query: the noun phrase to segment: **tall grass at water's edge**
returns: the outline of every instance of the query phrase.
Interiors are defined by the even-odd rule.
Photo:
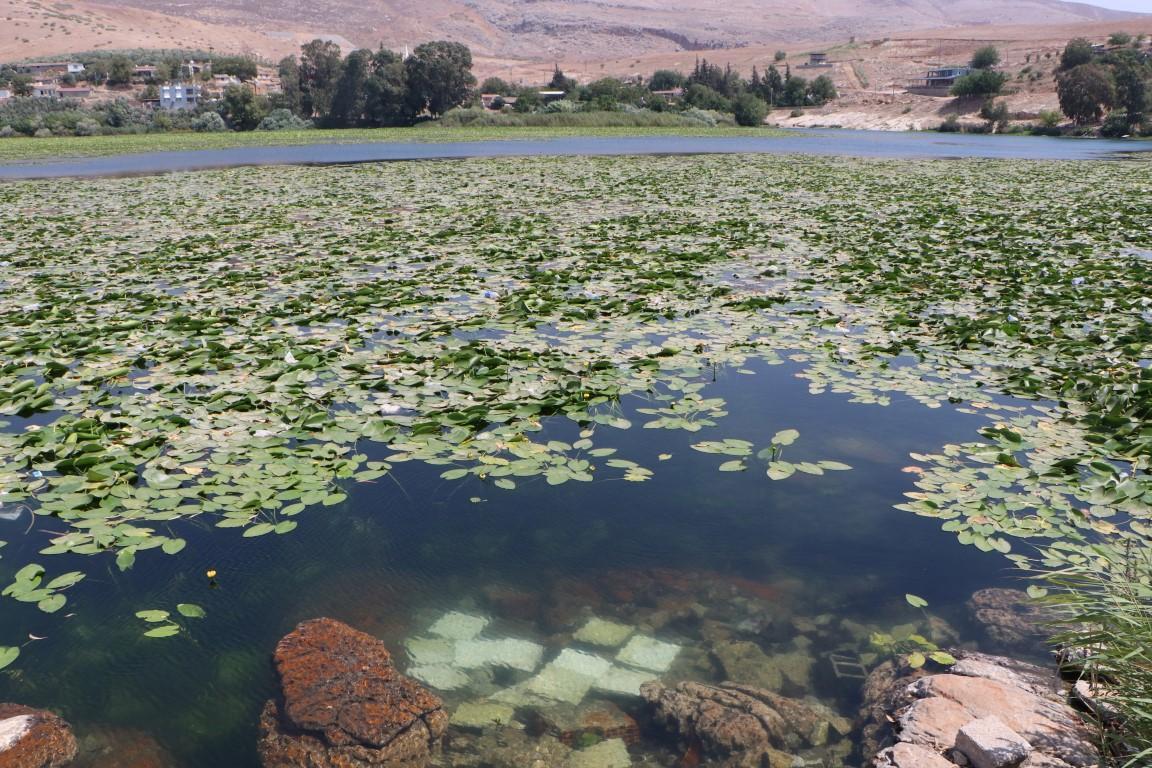
[[[1130,768],[1148,765],[1152,757],[1152,548],[1134,547],[1121,550],[1104,546],[1092,547],[1082,561],[1041,575],[1053,589],[1043,602],[1052,609],[1059,628],[1053,642],[1072,656],[1070,663],[1101,697],[1096,709],[1103,756],[1115,766]]]

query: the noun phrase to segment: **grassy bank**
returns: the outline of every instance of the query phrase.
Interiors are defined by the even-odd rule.
[[[530,125],[513,122],[507,124],[453,126],[431,123],[409,128],[331,129],[273,132],[162,133],[83,137],[21,138],[0,139],[0,162],[40,161],[74,157],[86,157],[155,152],[203,150],[251,147],[388,142],[439,142],[560,138],[568,136],[612,137],[681,135],[694,136],[763,136],[772,133],[768,128],[711,127],[698,123],[639,125],[605,125],[586,119],[565,124],[563,120]],[[557,118],[583,117],[576,115],[557,115]]]

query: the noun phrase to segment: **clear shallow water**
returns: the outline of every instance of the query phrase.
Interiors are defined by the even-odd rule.
[[[98,176],[143,175],[202,169],[273,165],[323,165],[408,160],[532,156],[586,156],[750,153],[827,155],[884,158],[983,158],[1043,160],[1080,160],[1114,158],[1152,150],[1152,142],[1044,137],[897,132],[822,130],[758,137],[715,137],[661,136],[604,138],[568,137],[554,139],[427,143],[322,144],[153,153],[18,164],[0,165],[0,179],[21,179]]]
[[[662,463],[654,479],[642,484],[608,481],[552,487],[537,479],[509,494],[475,481],[443,481],[438,468],[410,463],[398,465],[393,479],[353,486],[345,506],[310,510],[292,535],[245,539],[229,532],[181,528],[189,546],[179,558],[141,557],[132,571],[97,573],[73,590],[66,620],[7,602],[4,618],[45,639],[28,645],[15,674],[0,676],[0,699],[58,708],[85,738],[117,728],[144,731],[164,744],[184,767],[255,766],[256,719],[261,705],[275,690],[269,657],[277,639],[300,620],[327,614],[383,638],[405,669],[404,643],[450,609],[492,616],[500,633],[541,642],[551,655],[571,641],[571,633],[590,614],[638,625],[683,649],[668,678],[722,676],[704,621],[750,625],[751,636],[771,655],[794,652],[802,636],[812,663],[809,687],[789,693],[815,695],[851,717],[859,684],[833,677],[825,652],[851,643],[843,618],[882,629],[923,618],[903,601],[907,591],[923,595],[965,642],[976,639],[962,605],[974,589],[1008,582],[1006,560],[960,545],[936,523],[893,510],[913,480],[901,470],[909,454],[972,438],[985,420],[946,408],[933,410],[900,398],[887,407],[850,404],[838,394],[811,396],[791,365],[756,365],[754,377],[724,370],[705,393],[726,398],[732,419],[698,433],[637,429],[621,433],[617,441],[624,454]],[[789,459],[833,459],[853,465],[854,471],[771,482],[759,471],[718,473],[721,457],[695,452],[690,444],[722,436],[765,442],[782,427],[795,427],[803,437],[786,451]],[[188,634],[165,640],[146,640],[133,613],[142,608],[171,608],[179,601],[204,605],[208,618],[188,621]],[[576,427],[565,421],[544,422],[547,436],[571,440]],[[5,561],[30,559],[31,547],[12,536]],[[220,573],[214,589],[203,575],[210,567]],[[450,707],[471,694],[445,692]],[[27,527],[26,516],[5,526]]]

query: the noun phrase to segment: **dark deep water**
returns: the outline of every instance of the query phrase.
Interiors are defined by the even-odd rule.
[[[813,694],[851,718],[860,683],[833,675],[827,652],[862,646],[849,630],[862,624],[879,631],[924,618],[904,601],[905,592],[918,594],[969,644],[979,640],[963,605],[976,588],[1011,584],[1007,560],[960,545],[935,522],[892,509],[915,479],[902,471],[910,451],[931,452],[946,443],[973,439],[983,418],[898,398],[888,407],[852,404],[841,394],[810,395],[792,365],[754,365],[757,376],[722,370],[705,392],[729,401],[723,435],[765,443],[777,429],[796,427],[802,439],[788,449],[789,459],[833,459],[854,466],[854,470],[770,482],[759,468],[736,474],[716,471],[723,458],[689,448],[720,430],[696,433],[636,428],[616,435],[621,452],[660,469],[646,484],[609,481],[551,486],[536,478],[507,493],[478,480],[442,481],[439,467],[399,463],[392,478],[353,487],[345,506],[308,510],[290,535],[246,539],[229,530],[181,530],[189,546],[178,558],[142,553],[133,569],[122,574],[111,565],[70,591],[69,617],[41,615],[33,606],[6,606],[6,616],[40,639],[28,644],[14,674],[0,676],[0,699],[59,709],[89,745],[95,734],[111,734],[141,750],[142,732],[160,741],[184,768],[255,767],[256,716],[276,683],[269,659],[277,640],[300,620],[327,614],[384,639],[404,670],[404,641],[420,635],[447,610],[493,618],[490,632],[541,642],[550,656],[571,641],[571,634],[590,614],[636,626],[683,649],[668,678],[721,676],[703,619],[752,634],[770,655],[803,652],[811,663],[806,687],[791,683],[790,695]],[[142,608],[172,608],[178,602],[199,603],[208,613],[180,636],[161,640],[142,638],[145,624],[132,615]],[[12,532],[31,525],[27,516],[3,522],[9,564],[35,559]],[[574,440],[574,424],[546,421],[545,432],[557,439]],[[476,691],[444,691],[450,708]],[[216,588],[204,577],[208,568],[218,571]]]

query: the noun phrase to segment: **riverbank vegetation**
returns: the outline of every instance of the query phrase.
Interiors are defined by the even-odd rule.
[[[762,75],[755,67],[747,80],[731,68],[699,60],[689,74],[664,69],[647,78],[602,78],[582,85],[557,68],[547,84],[511,84],[494,77],[476,86],[470,49],[459,43],[436,41],[419,45],[407,57],[384,48],[354,50],[345,55],[337,44],[317,39],[303,46],[300,55],[287,57],[278,66],[279,91],[264,94],[251,85],[257,76],[256,62],[240,57],[209,57],[190,79],[195,83],[211,72],[236,78],[215,97],[204,95],[176,110],[161,105],[159,84],[179,81],[183,71],[196,69],[169,54],[151,58],[159,63],[141,67],[125,54],[86,58],[84,73],[64,76],[72,83],[79,77],[91,84],[127,85],[135,77],[147,77],[147,86],[134,97],[128,89],[122,97],[90,105],[68,98],[34,98],[29,77],[12,65],[0,69],[0,86],[9,86],[17,95],[0,105],[0,138],[175,132],[274,131],[328,128],[402,127],[438,120],[453,110],[462,111],[449,122],[454,125],[565,127],[664,127],[729,124],[759,127],[772,107],[818,106],[838,97],[831,79],[824,75],[809,81],[773,64]]]

